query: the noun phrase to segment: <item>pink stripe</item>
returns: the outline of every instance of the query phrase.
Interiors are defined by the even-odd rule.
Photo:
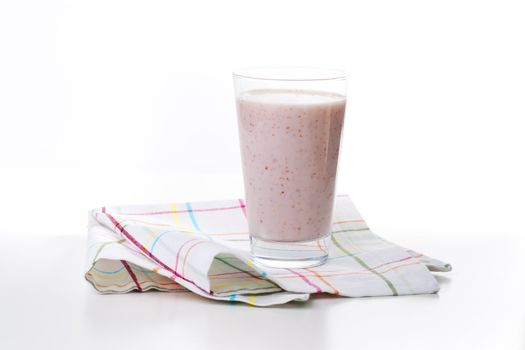
[[[123,260],[120,260],[123,265],[134,282],[137,287],[138,291],[141,292],[143,291],[138,281],[136,276],[132,270],[127,262]]]
[[[118,213],[118,215],[161,215],[179,213],[200,212],[211,212],[215,211],[232,210],[240,208],[240,206],[230,206],[232,207],[228,207],[206,208],[198,209],[186,210],[172,210],[160,211],[150,212],[128,213]]]
[[[188,249],[184,258],[182,267],[182,271],[181,275],[184,276],[185,274],[185,267],[187,263],[187,259],[192,249],[196,247],[197,245],[202,244],[207,242],[205,241],[200,240],[194,244],[189,248]]]
[[[106,215],[119,231],[132,243],[138,248],[146,254],[152,259],[164,268],[174,274],[174,276],[192,284],[204,293],[209,295],[213,295],[213,292],[204,289],[198,285],[193,281],[186,278],[182,276],[175,271],[164,263],[149,251],[134,238],[114,217],[105,211],[105,206],[102,212]]]
[[[193,241],[199,240],[197,239],[191,239],[182,244],[179,248],[177,252],[176,257],[175,271],[177,271],[178,266],[179,262],[179,257],[180,253],[185,245]]]
[[[246,205],[245,204],[243,200],[244,199],[238,199],[238,200],[240,204],[240,208],[241,208],[243,212],[245,217],[247,217]],[[237,208],[239,208],[238,206]]]
[[[307,278],[302,274],[291,269],[286,269],[298,276],[306,283],[316,289],[317,293],[321,293],[322,291],[320,287],[314,284]]]

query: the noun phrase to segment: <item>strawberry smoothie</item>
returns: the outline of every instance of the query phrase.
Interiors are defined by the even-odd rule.
[[[237,101],[240,140],[250,236],[267,241],[291,242],[310,241],[325,237],[330,234],[338,158],[346,101],[343,95],[313,91],[268,89],[247,91],[238,96]]]

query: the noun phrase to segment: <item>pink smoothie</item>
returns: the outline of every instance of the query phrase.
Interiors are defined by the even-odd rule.
[[[310,241],[329,235],[331,228],[331,223],[339,149],[345,111],[345,97],[341,95],[312,91],[292,90],[253,90],[241,94],[237,100],[240,139],[249,227],[251,235],[259,239],[275,241]]]

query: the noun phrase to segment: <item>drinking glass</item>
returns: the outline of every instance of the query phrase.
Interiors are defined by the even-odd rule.
[[[233,75],[237,107],[238,123],[248,223],[252,256],[256,264],[279,268],[303,268],[323,264],[328,257],[327,238],[331,233],[338,159],[346,104],[346,74],[341,70],[294,68],[255,68],[236,71]]]

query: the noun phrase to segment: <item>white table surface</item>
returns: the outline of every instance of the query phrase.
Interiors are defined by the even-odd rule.
[[[152,292],[121,295],[100,295],[84,280],[86,208],[95,204],[95,198],[109,204],[132,202],[162,201],[173,193],[163,193],[161,188],[152,185],[129,194],[130,183],[121,184],[123,189],[111,192],[113,181],[105,187],[93,186],[69,186],[78,183],[89,184],[82,178],[45,175],[48,186],[23,181],[25,175],[18,173],[5,174],[0,190],[4,196],[0,209],[4,214],[0,228],[0,349],[122,349],[171,348],[224,349],[240,348],[259,349],[478,349],[525,349],[525,280],[523,276],[525,239],[520,235],[495,232],[477,236],[458,234],[380,234],[385,238],[452,263],[454,271],[438,276],[442,291],[434,295],[349,299],[321,296],[304,303],[294,303],[279,307],[259,308],[245,305],[210,301],[189,293],[168,293]],[[196,197],[211,193],[210,199],[224,197],[222,192],[234,189],[225,185],[220,188],[207,187]]]

